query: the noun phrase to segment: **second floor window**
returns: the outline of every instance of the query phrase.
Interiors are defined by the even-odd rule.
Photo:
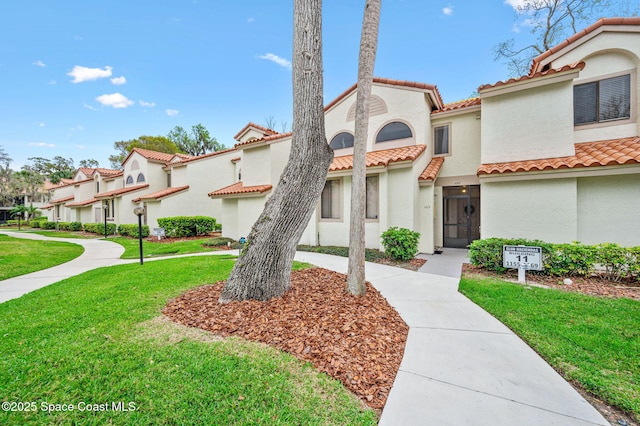
[[[449,125],[440,126],[434,127],[434,155],[445,155],[450,154],[449,131]]]
[[[619,76],[574,86],[574,125],[579,125],[597,123],[630,118],[631,101],[630,74]]]
[[[143,183],[145,182],[145,178],[143,174],[141,173],[140,173],[137,178],[137,183]]]

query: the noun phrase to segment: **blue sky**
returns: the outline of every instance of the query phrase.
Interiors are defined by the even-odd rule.
[[[283,121],[291,126],[292,94],[291,87],[292,17],[293,1],[238,0],[234,1],[208,0],[85,0],[15,0],[1,2],[0,12],[0,145],[13,158],[12,169],[18,169],[34,156],[50,158],[58,155],[79,161],[93,157],[105,168],[116,141],[133,139],[143,135],[166,135],[176,124],[188,129],[200,122],[223,144],[233,146],[233,136],[249,121],[264,125],[270,115],[278,124],[275,130],[281,131]],[[479,85],[508,78],[507,67],[492,60],[492,46],[511,37],[521,40],[528,36],[528,29],[514,21],[513,6],[503,0],[463,1],[383,0],[375,76],[437,84],[445,103],[469,97]],[[323,11],[325,104],[356,82],[358,50],[364,0],[325,1]]]

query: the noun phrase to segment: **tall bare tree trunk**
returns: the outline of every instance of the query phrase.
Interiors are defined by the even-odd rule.
[[[247,299],[266,300],[283,295],[290,287],[291,268],[297,245],[310,219],[324,186],[329,166],[333,158],[333,152],[326,141],[324,120],[321,21],[322,0],[294,0],[293,92],[293,133],[291,150],[288,162],[272,195],[248,236],[247,243],[233,269],[220,297],[220,303]]]
[[[366,0],[361,37],[358,73],[356,108],[351,202],[349,255],[348,274],[346,287],[348,292],[354,295],[364,295],[366,291],[365,280],[365,226],[366,204],[366,149],[368,133],[369,115],[369,105],[377,47],[378,32],[381,6],[381,0]]]

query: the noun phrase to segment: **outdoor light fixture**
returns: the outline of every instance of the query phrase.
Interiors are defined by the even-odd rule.
[[[145,208],[143,207],[136,207],[134,210],[134,214],[138,216],[138,224],[139,230],[138,228],[139,245],[140,263],[142,266],[143,262],[143,253],[142,232],[142,216],[145,212]]]
[[[107,239],[107,218],[108,204],[104,204],[103,206],[104,212],[104,238]]]

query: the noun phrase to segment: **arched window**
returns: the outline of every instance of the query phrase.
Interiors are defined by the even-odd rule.
[[[411,131],[409,127],[405,124],[400,122],[391,122],[383,127],[379,132],[376,137],[375,143],[390,141],[401,139],[409,138],[413,136]]]
[[[145,182],[145,178],[143,174],[141,173],[140,173],[137,178],[137,183],[143,183]]]
[[[130,174],[126,179],[126,184],[129,185],[134,183],[133,178]]]
[[[330,144],[331,148],[335,150],[338,149],[349,148],[354,146],[354,136],[350,133],[346,132],[342,132],[337,135],[331,140]]]

